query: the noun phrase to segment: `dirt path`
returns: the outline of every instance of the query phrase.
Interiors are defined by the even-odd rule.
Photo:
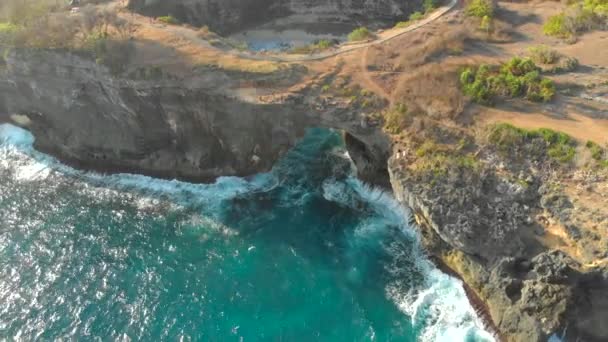
[[[368,58],[369,46],[362,51],[360,61],[361,59],[360,65],[362,78],[360,80],[363,85],[367,88],[375,93],[375,94],[384,98],[392,105],[392,95],[384,89],[376,82],[372,79],[372,73],[368,69]]]

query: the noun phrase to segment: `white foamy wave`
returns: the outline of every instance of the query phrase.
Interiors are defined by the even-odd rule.
[[[457,279],[445,274],[434,268],[429,267],[427,271],[427,281],[424,289],[418,291],[414,294],[409,293],[405,294],[400,293],[400,284],[394,284],[387,289],[388,296],[397,303],[400,309],[410,316],[415,329],[421,329],[420,340],[432,342],[443,341],[449,342],[456,341],[494,341],[494,337],[484,329],[483,323],[471,305],[461,282]]]
[[[383,220],[365,222],[356,228],[355,236],[359,238],[373,238],[378,231],[387,225],[397,225],[412,243],[412,249],[405,251],[402,245],[396,245],[389,251],[395,258],[395,263],[391,265],[389,271],[397,280],[387,286],[386,291],[388,297],[396,303],[399,308],[411,318],[413,327],[420,332],[419,340],[432,342],[443,341],[449,342],[460,341],[495,341],[494,337],[484,329],[484,325],[469,301],[461,281],[439,271],[426,257],[420,245],[418,232],[408,224],[409,212],[388,193],[368,185],[355,178],[349,178],[345,183],[335,182],[326,182],[323,186],[324,198],[346,205],[352,204],[352,191],[366,202]],[[414,286],[410,272],[418,272],[424,275],[423,285]],[[415,265],[414,269],[405,269],[402,264],[405,260]]]
[[[123,174],[105,175],[93,172],[84,172],[76,170],[61,163],[52,157],[38,152],[33,149],[34,138],[31,133],[21,128],[8,124],[1,124],[0,129],[0,165],[5,169],[11,170],[16,180],[27,181],[45,179],[54,171],[88,182],[83,188],[95,191],[107,191],[112,192],[118,190],[127,191],[135,190],[141,193],[145,199],[139,202],[145,207],[155,202],[155,198],[168,196],[177,201],[198,202],[202,204],[216,203],[249,192],[267,191],[277,186],[278,182],[272,174],[260,174],[248,180],[237,177],[220,177],[214,184],[195,184],[174,180],[163,180],[141,175]],[[100,189],[108,186],[111,189]]]

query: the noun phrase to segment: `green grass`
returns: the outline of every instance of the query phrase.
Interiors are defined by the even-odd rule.
[[[574,159],[576,152],[576,141],[568,135],[564,133],[545,128],[534,130],[527,130],[505,123],[501,123],[490,126],[488,137],[488,141],[504,154],[509,154],[518,149],[533,145],[533,140],[538,139],[543,140],[546,145],[546,156],[560,163],[565,164],[569,163]]]
[[[373,37],[373,33],[368,29],[365,27],[359,27],[351,32],[348,36],[348,40],[352,42],[367,40]]]
[[[477,68],[466,68],[460,72],[460,82],[464,93],[468,96],[475,102],[482,104],[489,105],[493,104],[496,98],[500,96],[507,97],[523,97],[529,100],[537,102],[546,102],[551,100],[555,94],[555,84],[550,80],[540,76],[539,69],[531,59],[515,57],[500,66],[482,65]]]
[[[488,17],[489,18],[493,18],[494,14],[495,8],[494,4],[492,0],[471,0],[466,7],[465,12],[468,16],[480,18]]]

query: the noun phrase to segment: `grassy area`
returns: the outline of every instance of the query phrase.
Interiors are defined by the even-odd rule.
[[[514,57],[506,63],[500,66],[496,66],[482,65],[477,68],[465,68],[460,75],[460,80],[464,93],[477,103],[490,105],[494,103],[495,99],[500,96],[507,97],[524,97],[529,100],[539,102],[546,102],[551,100],[555,93],[555,85],[551,80],[541,77],[539,69],[531,59]]]
[[[359,27],[351,32],[348,36],[348,40],[352,42],[368,40],[374,37],[374,35],[370,30],[365,27]]]
[[[580,34],[591,30],[608,28],[608,0],[585,0],[581,1],[576,1],[570,4],[566,10],[549,18],[543,26],[543,31],[545,35],[568,39],[573,38]]]
[[[477,173],[481,168],[481,163],[470,153],[464,152],[461,148],[437,143],[431,140],[428,140],[418,146],[415,152],[417,159],[412,166],[413,171],[420,175],[430,177],[432,181],[436,181],[447,176],[451,173],[465,172],[472,173]]]
[[[534,151],[535,141],[543,141],[545,148],[544,152],[546,156],[560,163],[565,164],[569,163],[574,159],[576,152],[576,141],[566,134],[562,132],[558,132],[547,128],[543,128],[535,130],[527,130],[505,123],[499,123],[489,127],[488,141],[504,154],[511,154],[518,149],[530,147],[530,151]]]

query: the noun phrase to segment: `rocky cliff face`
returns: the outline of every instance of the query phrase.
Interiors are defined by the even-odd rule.
[[[336,103],[331,106],[320,106],[306,95],[307,90],[278,97],[264,103],[254,103],[243,101],[229,91],[232,86],[237,87],[241,79],[272,82],[274,78],[289,78],[290,69],[281,70],[276,74],[258,76],[229,74],[218,69],[208,70],[183,79],[162,76],[151,80],[113,75],[105,68],[88,59],[68,53],[33,51],[14,51],[6,55],[0,74],[0,120],[5,121],[20,117],[17,123],[26,124],[36,137],[36,147],[78,167],[111,172],[134,172],[165,178],[177,178],[194,181],[211,181],[220,176],[245,176],[269,170],[278,158],[296,143],[308,127],[330,127],[350,132],[354,141],[358,141],[358,155],[371,161],[370,165],[381,165],[383,171],[388,152],[388,140],[378,129],[362,127],[360,113],[349,109],[347,104]],[[363,171],[371,174],[377,171],[368,165]]]
[[[173,1],[151,0],[130,0],[129,8],[146,15],[153,16],[159,16],[172,15],[181,21],[186,22],[199,26],[207,25],[214,31],[224,34],[262,23],[280,17],[292,14],[315,14],[340,18],[365,18],[369,20],[389,20],[394,22],[398,17],[403,18],[415,8],[420,7],[421,1],[375,0],[177,0]]]
[[[487,146],[478,150],[476,156],[482,163],[478,169],[455,169],[439,176],[426,177],[410,166],[420,155],[405,147],[397,147],[389,162],[390,179],[396,198],[402,203],[412,209],[421,228],[424,243],[428,250],[463,279],[486,305],[487,311],[503,339],[509,341],[545,341],[553,334],[575,341],[605,341],[608,337],[608,330],[602,321],[608,314],[608,300],[605,294],[608,283],[608,271],[604,265],[584,265],[567,254],[544,243],[548,228],[538,223],[537,214],[548,208],[561,214],[567,212],[547,203],[558,203],[557,195],[548,190],[552,180],[546,160],[538,159],[528,153],[526,162],[504,161]],[[582,249],[590,249],[592,244],[580,243]]]

